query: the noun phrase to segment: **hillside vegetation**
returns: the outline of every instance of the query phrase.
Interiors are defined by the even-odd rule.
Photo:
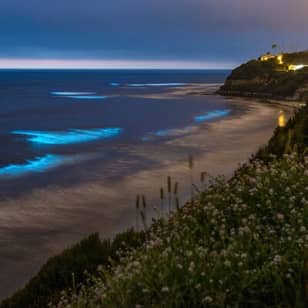
[[[109,270],[103,270],[99,277],[94,277],[94,283],[81,289],[77,295],[73,292],[63,296],[60,302],[55,307],[203,307],[305,307],[305,289],[307,282],[307,273],[308,223],[308,161],[294,154],[277,159],[273,156],[270,164],[257,160],[239,170],[229,182],[221,178],[216,179],[209,190],[200,194],[198,200],[192,204],[186,206],[176,213],[167,221],[158,221],[148,234],[148,238],[143,247],[134,251]]]
[[[268,160],[271,154],[277,155],[277,157],[281,157],[285,154],[290,153],[295,150],[300,153],[306,153],[308,146],[308,105],[307,105],[296,111],[294,115],[287,123],[285,127],[277,127],[272,137],[269,141],[266,147],[259,150],[255,156],[257,158],[266,161]]]
[[[112,259],[114,263],[118,258],[118,252],[127,247],[131,249],[141,246],[144,243],[145,237],[143,232],[135,232],[131,230],[120,234],[113,240],[101,240],[98,234],[94,234],[83,240],[72,247],[67,249],[61,254],[55,257],[49,259],[36,276],[32,278],[24,288],[18,291],[13,296],[1,302],[0,308],[43,308],[47,307],[50,301],[58,301],[61,295],[60,291],[71,288],[75,288],[80,282],[84,282],[88,279],[89,275],[94,275],[97,271],[97,267],[102,264],[106,267],[110,265]]]
[[[223,95],[248,96],[270,98],[284,99],[304,101],[308,100],[308,67],[305,67],[296,71],[287,71],[288,65],[306,64],[308,65],[308,51],[306,52],[283,54],[283,64],[279,64],[275,58],[267,61],[252,60],[244,64],[233,70],[231,74],[227,79],[225,83],[218,92]]]

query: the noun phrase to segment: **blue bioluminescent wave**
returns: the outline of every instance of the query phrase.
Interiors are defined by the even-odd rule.
[[[120,83],[116,82],[112,82],[111,81],[110,86],[116,87],[120,86]]]
[[[207,121],[221,117],[226,116],[229,114],[230,114],[231,110],[230,109],[226,109],[224,110],[215,110],[202,115],[196,116],[194,117],[194,121],[197,122],[202,122]]]
[[[97,93],[95,92],[78,92],[62,91],[52,91],[51,94],[55,96],[71,96],[88,95],[93,95]]]
[[[164,130],[159,130],[155,132],[149,134],[154,134],[152,135],[163,137],[173,135],[175,132],[175,130],[171,129],[168,129]]]
[[[147,83],[143,84],[135,83],[133,84],[128,84],[129,87],[172,87],[183,86],[187,84],[185,83]]]
[[[17,177],[22,176],[28,173],[34,173],[43,172],[61,165],[65,163],[65,160],[69,160],[63,156],[51,154],[46,154],[45,156],[39,157],[32,160],[28,160],[24,163],[20,164],[11,164],[0,168],[0,177]]]
[[[151,132],[147,133],[142,139],[142,141],[148,141],[161,137],[177,137],[181,136],[195,132],[198,128],[198,126],[192,125],[190,126],[186,126],[182,128],[178,128],[164,129]],[[194,121],[197,122],[202,122],[211,120],[228,115],[231,111],[230,109],[227,109],[223,110],[217,110],[211,111],[205,114],[194,117]]]
[[[87,154],[88,155],[76,155],[68,156],[52,154],[45,154],[47,155],[36,157],[30,160],[26,160],[24,163],[16,164],[11,164],[1,167],[0,168],[0,178],[15,178],[20,177],[26,175],[30,173],[41,173],[46,172],[52,169],[65,165],[71,165],[80,162],[86,161],[95,157],[95,156]]]
[[[73,99],[78,100],[102,100],[108,98],[108,96],[102,95],[97,95],[96,92],[75,92],[65,91],[63,92],[55,91],[50,93],[52,94],[52,95],[60,97]]]
[[[148,141],[154,139],[155,139],[158,137],[177,137],[181,136],[194,132],[196,129],[196,127],[192,126],[187,126],[183,128],[175,128],[169,129],[159,130],[152,132],[147,133],[145,137],[142,138],[142,141]]]
[[[34,143],[52,145],[63,145],[79,143],[87,142],[115,137],[122,132],[122,128],[100,128],[98,129],[71,129],[67,131],[62,132],[44,131],[33,131],[17,130],[10,132],[13,134],[26,136],[28,141]]]
[[[68,98],[80,100],[102,100],[108,98],[108,96],[98,95],[72,95],[68,96],[65,96]]]

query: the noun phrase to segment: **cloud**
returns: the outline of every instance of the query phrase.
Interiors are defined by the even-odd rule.
[[[0,33],[1,39],[0,56],[13,57],[85,58],[106,59],[142,59],[221,60],[241,59],[261,52],[274,41],[283,44],[287,48],[305,48],[308,44],[308,39],[305,33],[308,23],[306,16],[308,5],[307,0],[222,0],[218,1],[210,0],[146,0],[86,0],[47,1],[33,0],[24,1],[12,0],[1,0]]]

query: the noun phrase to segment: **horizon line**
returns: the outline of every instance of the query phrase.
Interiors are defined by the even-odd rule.
[[[127,60],[123,59],[107,60],[85,59],[42,59],[20,58],[0,58],[0,70],[12,70],[35,69],[40,70],[44,69],[57,70],[61,69],[80,70],[91,70],[114,69],[154,69],[167,69],[179,69],[187,70],[191,69],[200,70],[225,70],[232,69],[239,64],[238,63],[232,62],[209,61],[165,60]]]

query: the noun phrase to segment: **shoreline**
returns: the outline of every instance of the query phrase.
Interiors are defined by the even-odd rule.
[[[284,98],[272,98],[268,97],[268,98],[261,95],[239,95],[237,94],[233,95],[229,93],[221,93],[218,90],[217,94],[228,99],[232,99],[241,98],[254,101],[257,101],[261,103],[277,104],[282,105],[293,107],[301,107],[307,105],[304,101],[288,99]]]
[[[17,214],[15,201],[7,204],[7,213],[1,218],[5,223],[13,219],[17,224],[7,235],[7,242],[18,239],[24,243],[19,248],[14,241],[16,252],[20,254],[20,249],[24,250],[25,255],[18,265],[11,261],[11,257],[0,258],[6,271],[2,272],[1,279],[7,281],[6,290],[1,290],[0,297],[4,298],[23,285],[41,266],[48,258],[61,252],[69,245],[75,243],[89,234],[98,231],[104,238],[112,237],[116,234],[125,230],[134,224],[134,199],[136,194],[145,192],[149,197],[148,201],[152,204],[157,203],[159,188],[165,185],[167,175],[171,175],[173,179],[179,180],[180,187],[188,187],[189,171],[187,165],[187,155],[176,155],[167,151],[160,159],[159,167],[145,169],[126,177],[118,182],[100,185],[96,183],[82,185],[73,189],[66,189],[51,191],[46,196],[46,191],[35,191],[28,199],[17,202],[21,207],[21,213],[28,220],[28,224],[20,221],[21,217]],[[183,147],[198,148],[200,155],[196,155],[196,172],[193,178],[198,179],[200,171],[207,171],[212,175],[224,174],[230,177],[240,163],[245,162],[263,144],[267,142],[276,126],[276,118],[277,108],[272,105],[261,105],[257,102],[246,101],[249,106],[248,110],[235,117],[205,124],[206,129],[202,128],[191,136],[185,136],[166,141],[167,145],[178,149]],[[152,145],[142,152],[144,156],[153,160],[157,159],[157,155],[162,155],[161,150]],[[72,209],[65,207],[62,199],[68,196],[72,197],[70,203],[75,205]],[[187,190],[181,193],[181,203],[189,199]],[[246,100],[242,99],[233,103],[241,106]],[[33,254],[36,248],[40,246],[40,254]],[[84,221],[91,221],[91,226],[84,225]],[[14,249],[11,248],[7,255],[14,254]],[[85,198],[84,193],[88,194],[91,198],[90,200]],[[208,132],[207,139],[204,138],[204,132]],[[53,241],[46,242],[51,236]],[[251,144],[251,139],[255,140],[255,144]],[[59,222],[59,215],[58,211],[62,214]],[[115,204],[119,204],[117,208],[113,208]],[[51,223],[56,220],[58,225]],[[83,206],[87,201],[87,208]],[[19,281],[14,281],[14,277]],[[35,210],[32,214],[31,209]],[[287,111],[291,114],[291,110]]]
[[[270,96],[269,97],[261,95],[255,93],[243,94],[237,93],[233,94],[229,91],[220,91],[220,87],[224,84],[222,83],[218,83],[204,91],[200,91],[200,87],[199,89],[198,86],[186,87],[185,91],[181,92],[187,95],[194,95],[201,96],[216,95],[224,98],[227,100],[231,100],[242,99],[247,100],[253,102],[257,102],[269,104],[273,104],[295,108],[299,108],[305,106],[307,102],[299,100],[291,99],[281,97],[277,97],[277,98]]]
[[[275,99],[269,99],[254,97],[256,98],[251,97],[239,96],[240,97],[228,96],[222,96],[226,99],[243,99],[254,102],[259,102],[257,103],[263,104],[278,105],[284,107],[288,107],[296,109],[296,108],[300,108],[306,105],[306,103],[301,101],[294,101]]]

